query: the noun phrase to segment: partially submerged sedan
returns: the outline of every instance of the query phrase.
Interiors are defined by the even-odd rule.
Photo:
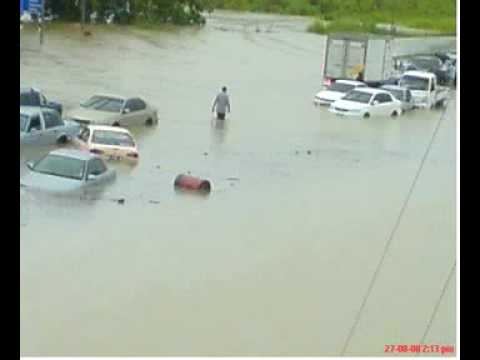
[[[341,99],[350,91],[360,87],[366,87],[365,83],[359,81],[349,80],[336,80],[333,84],[329,85],[326,90],[321,91],[317,93],[314,99],[314,105],[329,105],[336,101]]]
[[[361,117],[367,118],[374,115],[379,115],[396,117],[402,113],[402,106],[401,102],[393,97],[388,91],[370,88],[359,88],[348,93],[344,98],[333,103],[330,107],[329,111],[338,115]]]
[[[411,110],[415,108],[415,106],[412,95],[410,89],[396,85],[384,85],[380,88],[391,93],[397,100],[401,101],[402,105],[402,111],[405,112]]]
[[[20,144],[39,145],[52,145],[61,143],[65,143],[76,137],[80,130],[80,125],[74,122],[62,120],[60,115],[56,110],[44,108],[30,107],[20,107]]]
[[[78,137],[74,142],[80,149],[99,155],[106,160],[124,161],[133,164],[137,164],[139,157],[139,155],[136,143],[131,133],[126,129],[118,127],[100,126],[91,125],[82,129]]]
[[[66,117],[83,125],[97,125],[120,126],[129,127],[127,126],[144,125],[149,126],[158,124],[158,117],[157,110],[138,97],[132,97],[130,98],[121,96],[97,94],[92,97],[80,105],[80,107],[69,112]]]
[[[28,162],[29,173],[21,179],[20,187],[28,190],[32,190],[56,194],[84,194],[90,189],[97,189],[115,180],[116,176],[116,172],[108,168],[103,159],[94,154],[72,149],[59,149],[51,152],[37,162]]]

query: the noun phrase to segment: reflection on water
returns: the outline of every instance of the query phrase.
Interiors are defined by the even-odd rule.
[[[134,168],[112,163],[119,175],[99,199],[38,200],[37,195],[21,192],[21,269],[21,355],[335,355],[339,354],[440,114],[436,111],[417,111],[397,118],[344,119],[312,106],[312,96],[319,90],[325,37],[304,32],[309,20],[293,17],[215,13],[205,28],[162,32],[126,29],[92,30],[93,36],[83,39],[75,30],[47,31],[44,48],[39,49],[37,34],[21,33],[20,82],[42,88],[51,99],[63,102],[67,111],[96,92],[142,95],[159,109],[159,127],[134,129],[140,152],[140,163]],[[455,101],[451,103],[431,151],[352,341],[348,355],[384,355],[384,344],[418,344],[455,258]],[[455,344],[455,283],[451,283],[426,340],[432,344]],[[224,122],[209,120],[210,103],[220,84],[228,84],[235,107],[234,115]],[[175,192],[173,182],[178,174],[187,173],[213,181],[213,192],[207,197]],[[25,173],[24,161],[40,157],[50,149],[24,148],[21,152],[20,174]]]
[[[212,122],[212,136],[216,144],[219,145],[223,144],[225,141],[226,136],[228,131],[228,128],[227,123],[231,120],[219,120],[213,117]]]

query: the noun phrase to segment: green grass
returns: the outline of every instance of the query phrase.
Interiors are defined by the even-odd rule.
[[[325,21],[325,18],[318,18],[308,27],[308,31],[321,34],[337,32],[372,33],[380,34],[385,32],[376,28],[376,24],[392,24],[392,17],[385,14],[377,13],[376,14],[358,15],[354,17],[335,15],[331,17],[332,21]],[[393,21],[395,26],[399,26],[428,31],[431,31],[440,35],[446,34],[451,35],[456,33],[456,18],[445,16],[429,17],[416,15],[397,15]]]

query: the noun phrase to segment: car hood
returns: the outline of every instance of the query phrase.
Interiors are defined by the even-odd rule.
[[[326,99],[327,100],[334,101],[339,100],[347,94],[339,92],[325,90],[317,93],[316,96],[318,98]]]
[[[68,112],[68,113],[65,117],[68,119],[72,119],[85,120],[93,123],[100,124],[106,124],[110,125],[116,120],[117,120],[120,115],[119,113],[115,113],[100,111],[79,107]]]
[[[20,184],[21,188],[25,188],[31,190],[38,190],[53,193],[62,193],[73,192],[81,189],[82,185],[82,181],[44,174],[39,173],[31,171],[21,179]]]
[[[368,107],[368,104],[367,104],[356,102],[345,100],[338,100],[332,104],[333,107],[337,107],[348,110],[360,110],[364,109]]]

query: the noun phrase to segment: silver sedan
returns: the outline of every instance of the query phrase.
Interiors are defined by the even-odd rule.
[[[89,190],[101,189],[105,185],[115,180],[116,176],[116,172],[108,168],[105,162],[98,156],[87,152],[70,149],[59,149],[51,152],[37,162],[27,162],[29,173],[21,179],[20,187],[27,190],[31,190],[57,194],[84,194]]]
[[[138,125],[144,125],[149,126],[158,124],[158,119],[157,110],[147,103],[142,99],[138,97],[128,97],[112,95],[97,94],[81,104],[79,108],[74,109],[69,112],[66,117],[83,125],[96,125],[119,126],[126,127]]]

